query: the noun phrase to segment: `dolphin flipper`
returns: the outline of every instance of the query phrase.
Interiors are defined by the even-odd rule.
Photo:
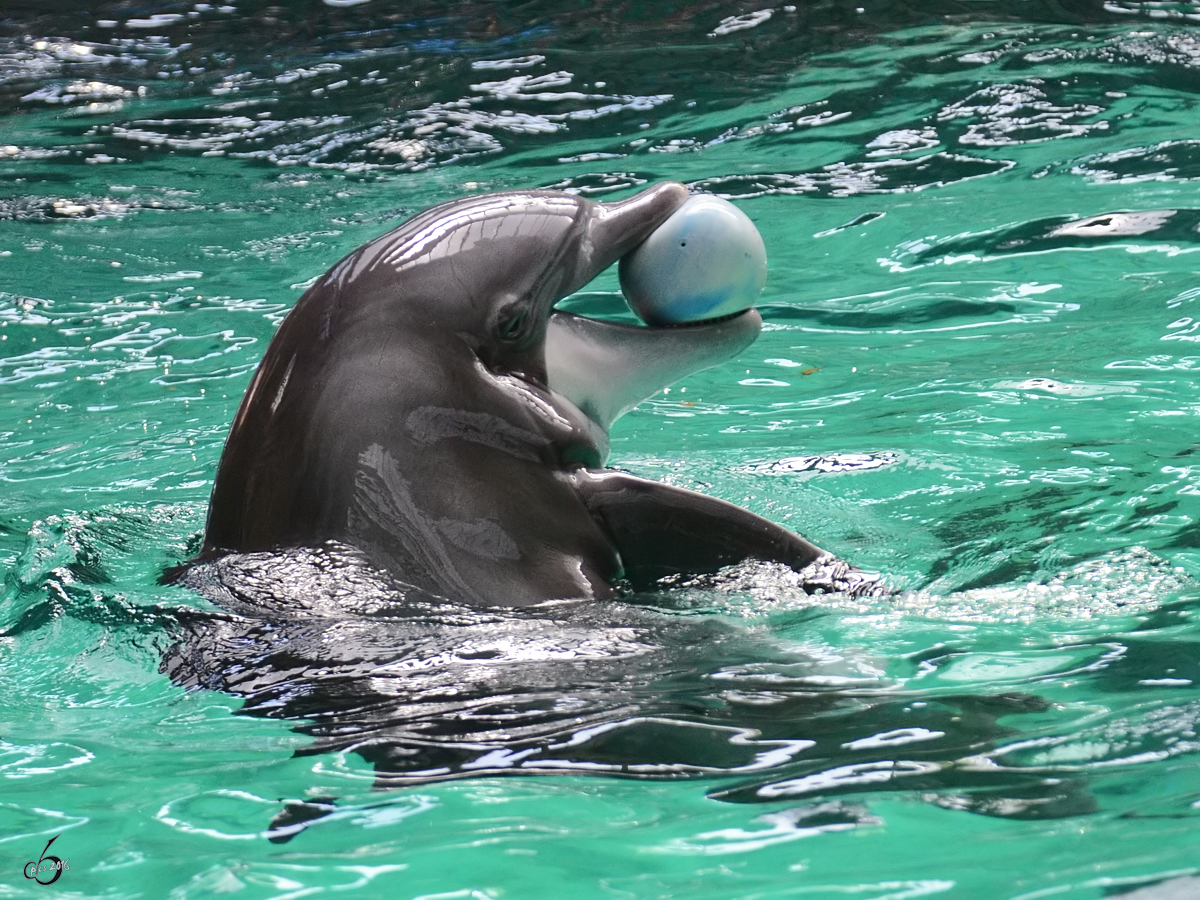
[[[571,475],[581,499],[618,548],[626,579],[637,589],[653,589],[665,577],[682,574],[709,574],[750,559],[783,564],[802,574],[804,589],[809,593],[837,592],[855,594],[889,593],[877,581],[878,576],[858,570],[781,526],[725,501],[688,490],[609,470],[578,470]]]

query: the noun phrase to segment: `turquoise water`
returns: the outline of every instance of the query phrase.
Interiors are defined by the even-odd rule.
[[[1068,898],[1200,896],[1200,585],[1200,467],[1194,459],[1200,331],[1199,5],[1167,2],[740,5],[249,3],[222,5],[14,2],[0,10],[0,656],[0,884],[9,897],[387,896],[489,898]],[[900,592],[891,600],[808,599],[781,572],[758,568],[560,619],[510,616],[401,624],[374,634],[360,672],[330,632],[282,630],[307,668],[284,671],[286,653],[234,628],[213,646],[248,666],[240,675],[186,656],[207,604],[157,577],[195,549],[228,423],[268,339],[303,287],[350,250],[425,206],[473,192],[548,185],[611,200],[669,178],[732,198],[760,227],[770,258],[762,337],[736,361],[689,378],[628,414],[612,431],[612,465],[735,501],[886,577]],[[563,305],[579,312],[628,320],[612,271]],[[21,876],[52,836],[69,869],[49,888]]]

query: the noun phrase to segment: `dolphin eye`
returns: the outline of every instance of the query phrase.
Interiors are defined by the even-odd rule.
[[[499,337],[503,340],[511,340],[520,335],[525,319],[525,312],[519,312],[500,324],[499,333]]]

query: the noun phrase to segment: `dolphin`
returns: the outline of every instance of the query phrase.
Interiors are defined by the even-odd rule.
[[[216,475],[203,543],[193,565],[227,556],[337,544],[354,548],[372,567],[421,592],[483,607],[609,598],[625,584],[648,590],[666,576],[708,573],[750,559],[784,564],[801,573],[808,591],[873,591],[874,577],[852,568],[803,538],[727,502],[604,467],[610,425],[624,412],[686,374],[729,360],[754,341],[762,320],[753,309],[712,321],[662,328],[621,325],[573,315],[553,308],[639,244],[685,202],[689,192],[679,183],[660,183],[622,202],[603,203],[561,192],[530,190],[479,195],[434,206],[347,255],[312,285],[282,321],[236,412]]]

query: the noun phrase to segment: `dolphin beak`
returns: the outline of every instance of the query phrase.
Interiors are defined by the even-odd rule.
[[[733,359],[756,339],[763,323],[758,311],[751,309],[730,318],[666,328],[643,327],[595,320],[555,310],[549,320],[545,348],[548,387],[572,402],[607,433],[616,419],[659,391],[685,376]]]
[[[626,201],[593,204],[593,211],[586,225],[586,232],[580,251],[582,257],[577,268],[575,282],[564,291],[564,295],[577,291],[644,240],[688,199],[688,192],[685,186],[676,182],[663,182],[645,190]]]
[[[606,436],[616,419],[664,388],[694,372],[723,363],[736,356],[755,340],[763,323],[758,311],[751,309],[731,317],[668,327],[643,327],[595,320],[556,310],[550,314],[545,341],[546,378],[549,388],[572,402],[592,420]],[[688,191],[682,184],[667,182],[652,187],[625,201],[597,204],[588,225],[577,281],[566,293],[574,292],[640,244],[688,198]]]

